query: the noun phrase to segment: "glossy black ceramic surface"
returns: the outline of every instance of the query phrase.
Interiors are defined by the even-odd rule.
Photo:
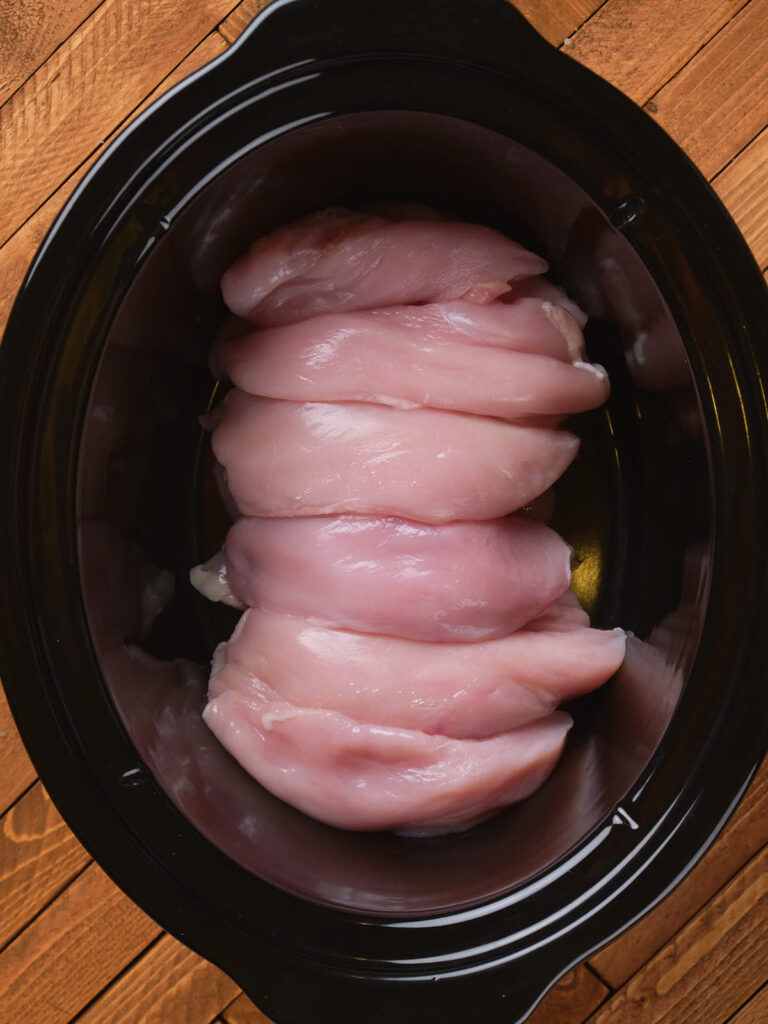
[[[2,526],[3,677],[15,716],[41,776],[69,823],[112,876],[168,929],[229,972],[279,1024],[440,1019],[451,1022],[522,1020],[556,977],[638,917],[671,887],[713,839],[748,782],[766,747],[766,542],[760,519],[766,500],[766,291],[745,244],[706,183],[658,127],[617,92],[545,44],[503,0],[389,1],[295,0],[271,6],[230,52],[171,93],[122,136],[81,186],[41,247],[20,294],[1,350],[2,476],[8,511]],[[575,726],[562,764],[534,798],[464,835],[428,840],[348,834],[315,823],[266,794],[226,755],[201,724],[207,658],[234,621],[188,588],[187,569],[216,550],[227,523],[212,486],[205,440],[196,418],[212,396],[204,352],[223,313],[217,277],[255,234],[324,204],[422,200],[508,231],[548,257],[556,275],[590,312],[589,352],[610,369],[614,392],[606,409],[577,420],[583,454],[559,486],[555,525],[576,548],[575,586],[599,625],[621,624],[634,632],[626,665],[605,691],[574,704]]]

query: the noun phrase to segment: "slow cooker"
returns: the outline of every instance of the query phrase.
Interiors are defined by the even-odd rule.
[[[756,771],[768,741],[766,573],[768,306],[765,285],[743,239],[704,179],[656,124],[613,88],[548,45],[505,0],[276,0],[227,53],[177,87],[123,133],[80,185],[42,244],[17,297],[0,353],[2,673],[12,710],[41,779],[74,832],[121,887],[168,930],[229,973],[277,1024],[318,1022],[522,1022],[552,983],[661,900],[713,841]],[[588,312],[587,351],[610,371],[613,394],[604,409],[573,419],[583,452],[558,486],[554,525],[574,547],[574,587],[597,624],[631,631],[626,664],[607,686],[570,706],[575,725],[559,768],[532,798],[463,834],[426,839],[342,832],[313,821],[264,792],[224,751],[201,723],[210,655],[237,617],[193,592],[187,573],[220,545],[227,522],[212,479],[208,440],[197,419],[215,397],[206,351],[224,315],[218,278],[255,237],[292,218],[330,204],[351,206],[392,200],[427,203],[504,231],[549,259],[553,275]]]

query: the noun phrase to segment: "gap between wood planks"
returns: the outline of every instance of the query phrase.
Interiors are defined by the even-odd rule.
[[[699,913],[707,901],[723,889],[742,869],[746,863],[768,843],[768,759],[755,777],[735,812],[718,838],[697,864],[662,902],[605,948],[589,958],[589,963],[611,988],[617,989],[627,982],[654,954],[661,945],[673,939],[685,925]]]
[[[743,1004],[736,1013],[725,1022],[725,1024],[764,1024],[768,1019],[768,984],[766,982],[750,1000]]]
[[[92,859],[66,825],[39,781],[0,818],[0,953],[66,889],[85,869]]]
[[[7,4],[0,1],[3,33],[0,37],[0,66],[3,66],[7,81],[0,84],[0,105],[10,100],[29,80],[40,66],[52,57],[70,36],[74,35],[105,0],[68,0],[63,4],[53,2],[39,4],[40,17],[36,25],[38,32],[32,32],[27,20],[30,15],[30,4],[24,2]],[[35,51],[36,63],[23,67],[31,49]],[[24,24],[13,25],[14,15]],[[22,46],[18,46],[21,37]]]
[[[233,42],[240,33],[267,4],[264,0],[245,0],[230,9],[214,29],[229,43]],[[82,154],[74,166],[47,192],[45,200],[23,214],[20,220],[9,229],[3,242],[4,245],[31,219],[62,185],[71,179],[104,146],[102,141],[86,154]],[[552,11],[556,11],[561,26],[565,25],[566,30],[576,32],[580,26],[579,20],[564,23],[562,11],[570,5],[563,5],[561,0],[549,0],[545,3],[537,5],[541,13],[552,18]],[[129,121],[154,90],[137,98],[135,105],[120,118],[112,131],[112,135]],[[67,43],[71,42],[79,30],[61,42],[52,55],[26,79],[26,85],[39,73],[43,75],[44,70]],[[593,0],[568,0],[571,6],[575,3],[582,14],[592,12],[595,7]],[[105,5],[113,0],[104,0],[80,26],[89,24],[104,11]],[[21,86],[0,108],[0,117],[6,114],[12,100],[20,95],[25,86]],[[160,81],[161,86],[183,62],[183,59]],[[191,49],[184,59],[190,55]]]
[[[617,7],[618,0],[606,0],[606,2],[596,7],[585,21],[572,31],[566,51],[580,57],[587,65],[608,78],[612,78],[620,84],[626,73],[623,67],[634,60],[632,53],[618,46],[611,45],[611,59],[600,64],[599,55],[591,52],[589,47],[586,43],[581,54],[579,40],[583,38],[590,26],[601,20],[606,20]],[[263,0],[246,0],[233,8],[210,35],[213,36],[217,31],[228,42],[234,39],[255,14],[265,6]],[[40,212],[47,202],[66,185],[71,187],[78,172],[87,166],[104,147],[106,143],[102,143],[89,153],[56,189],[49,193],[44,203],[39,204],[31,214],[14,229],[9,241]],[[175,76],[177,72],[194,51],[193,49],[187,56],[174,67],[156,88],[144,96],[141,102],[123,117],[114,130],[113,135],[134,117],[139,109]],[[745,9],[742,5],[735,14],[731,13],[728,19],[715,36],[707,35],[712,30],[712,25],[708,23],[704,26],[705,33],[695,57],[699,56],[707,46],[714,39]],[[736,162],[741,153],[748,149],[752,136],[750,136],[738,152],[728,157],[731,163]],[[14,290],[11,285],[20,284],[18,273],[9,282],[7,291]],[[7,292],[5,296],[0,296],[0,303],[4,298],[6,306],[10,303]],[[666,88],[667,82],[653,94],[658,95]],[[691,58],[683,67],[689,67],[695,58]],[[546,4],[544,10],[545,14],[552,4]],[[752,0],[753,5],[765,0]],[[63,194],[59,197],[63,203]],[[526,4],[521,4],[524,10]]]
[[[105,0],[74,34],[70,35],[0,110],[3,145],[0,151],[0,177],[14,183],[0,209],[0,239],[5,240],[38,206],[41,195],[51,194],[111,129],[123,121],[147,95],[203,39],[233,12],[232,0],[199,0],[191,6],[170,0]]]
[[[161,932],[161,928],[125,896],[93,861],[66,890],[7,947],[0,958],[0,1001],[9,1021],[33,1021],[37,1024],[65,1024],[126,965],[131,963]]]
[[[710,0],[705,5],[698,0],[654,0],[650,3],[609,0],[597,11],[575,38],[566,40],[563,48],[565,52],[607,79],[640,106],[646,104],[660,87],[675,79],[752,0]],[[659,26],[666,30],[660,34]]]
[[[711,898],[701,910],[588,1019],[588,1024],[664,1024],[667,1020],[679,1024],[722,1024],[744,1004],[744,993],[752,998],[765,982],[765,936],[768,925],[768,848],[766,844],[728,884]]]

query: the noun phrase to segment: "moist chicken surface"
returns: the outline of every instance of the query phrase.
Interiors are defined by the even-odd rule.
[[[546,272],[547,262],[494,230],[480,225],[434,220],[395,220],[332,207],[282,227],[259,239],[222,277],[222,293],[231,311],[261,327],[303,321],[322,313],[361,310],[466,298],[474,302],[488,303],[508,290],[508,282]]]
[[[547,262],[487,226],[459,223],[407,204],[361,213],[332,207],[260,237],[224,275],[221,289],[232,314],[215,341],[210,360],[215,373],[235,385],[216,412],[212,441],[220,488],[235,521],[219,554],[190,573],[194,584],[207,596],[245,609],[231,639],[215,650],[204,721],[243,768],[271,792],[325,823],[348,829],[389,829],[417,836],[463,830],[536,791],[555,767],[572,722],[559,703],[597,688],[615,672],[625,655],[623,630],[595,630],[569,587],[571,548],[542,521],[554,500],[550,488],[577,455],[578,439],[560,426],[566,416],[602,405],[611,388],[605,370],[586,361],[583,311],[545,277]]]

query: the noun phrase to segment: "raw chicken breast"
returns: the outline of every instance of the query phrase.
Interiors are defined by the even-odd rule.
[[[244,605],[257,606],[337,626],[421,640],[476,640],[508,634],[541,614],[569,587],[571,549],[553,530],[533,520],[509,518],[490,522],[457,522],[435,527],[400,519],[347,516],[281,519],[243,518],[230,529],[225,542],[227,581],[236,598]]]
[[[273,339],[276,347],[317,345],[316,357],[321,364],[326,354],[321,344],[336,344],[351,335],[368,340],[379,335],[401,344],[405,341],[421,350],[428,344],[440,345],[450,341],[471,345],[490,346],[553,358],[572,363],[585,359],[583,332],[569,311],[550,301],[534,297],[522,297],[509,305],[498,302],[481,305],[461,300],[417,306],[394,306],[381,309],[320,315],[311,320],[278,328],[263,328],[256,333],[264,344]],[[222,369],[231,376],[233,371],[246,372],[249,344],[243,349],[237,343],[241,337],[255,332],[252,324],[231,314],[225,321],[214,346],[212,362],[217,375]],[[482,353],[475,352],[475,358],[482,358]]]
[[[547,262],[487,226],[433,220],[409,220],[399,221],[333,208],[290,223],[257,240],[221,278],[224,301],[233,312],[263,327],[292,323],[324,313],[376,308],[396,304],[411,304],[465,298],[473,302],[488,303],[507,290],[509,281],[546,272]]]
[[[568,312],[580,328],[585,328],[589,316],[567,294],[563,289],[540,275],[528,278],[520,279],[510,283],[509,290],[499,297],[502,303],[515,305],[523,300],[533,298],[551,303],[554,307],[559,307]]]
[[[518,728],[552,713],[561,702],[600,686],[618,669],[624,656],[625,636],[622,630],[603,631],[582,626],[564,630],[549,628],[554,616],[530,623],[527,627],[502,638],[470,644],[421,642],[328,628],[297,618],[251,608],[242,616],[229,642],[220,645],[215,654],[209,692],[212,697],[235,690],[247,698],[264,683],[282,700],[304,707],[323,708],[350,716],[358,721],[462,738],[486,737]]]
[[[246,515],[273,516],[312,515],[343,512],[405,516],[428,524],[463,519],[491,519],[514,511],[545,491],[564,471],[577,454],[579,439],[565,431],[505,423],[499,420],[429,409],[400,410],[364,403],[301,403],[262,399],[234,389],[225,399],[221,423],[213,434],[213,452],[226,471],[228,488],[239,510]]]
[[[574,591],[568,589],[556,600],[549,605],[544,612],[526,627],[552,633],[556,632],[576,630],[590,626],[590,619]]]
[[[570,415],[602,405],[611,390],[606,372],[600,367],[581,361],[584,337],[569,313],[534,299],[524,299],[512,306],[477,306],[464,302],[320,316],[303,323],[221,338],[216,350],[215,363],[239,388],[254,395],[303,401],[364,401],[399,407],[427,406],[510,419],[540,415]]]
[[[211,370],[235,387],[200,423],[211,432],[217,485],[234,522],[221,552],[189,573],[193,584],[207,596],[245,610],[231,638],[215,650],[204,722],[242,767],[270,792],[318,820],[338,827],[426,836],[464,830],[539,789],[559,759],[572,720],[556,706],[604,683],[622,663],[627,638],[622,630],[595,630],[570,587],[571,547],[542,522],[553,515],[553,484],[577,455],[578,437],[559,429],[564,417],[602,405],[611,386],[604,370],[585,361],[584,312],[545,277],[546,262],[490,228],[451,221],[443,213],[404,202],[354,212],[334,207],[286,225],[257,240],[222,278],[222,294],[231,311],[211,352]]]
[[[203,718],[226,749],[269,791],[315,818],[337,827],[361,830],[397,830],[424,835],[463,830],[498,809],[527,797],[542,784],[558,760],[572,719],[561,711],[521,729],[485,740],[457,740],[416,731],[361,723],[332,711],[302,708],[277,698],[264,683],[246,698],[240,693],[228,692],[208,703]]]

